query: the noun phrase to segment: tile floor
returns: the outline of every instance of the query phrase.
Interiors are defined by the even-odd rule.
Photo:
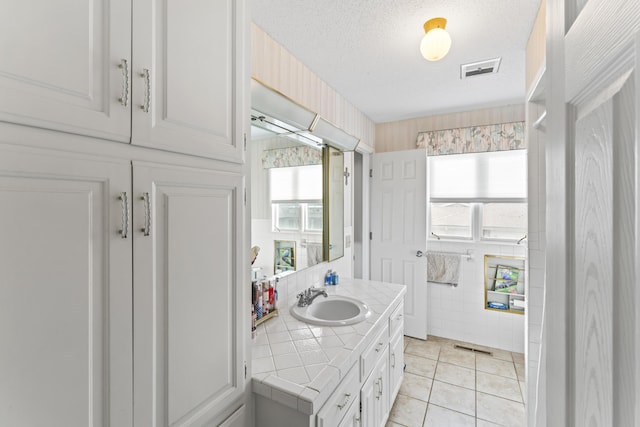
[[[524,397],[525,393],[525,371],[523,354],[479,346],[431,336],[425,341],[405,337],[405,361],[406,367],[403,383],[392,409],[386,427],[406,426],[411,427],[490,427],[495,426],[516,427],[525,425]],[[454,343],[492,352],[492,356],[454,348]]]

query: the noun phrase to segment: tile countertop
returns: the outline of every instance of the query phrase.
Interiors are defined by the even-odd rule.
[[[372,312],[371,316],[363,322],[351,326],[326,327],[313,325],[299,321],[291,316],[288,305],[296,303],[294,295],[287,301],[278,301],[279,315],[258,326],[257,335],[252,341],[252,391],[305,414],[312,415],[319,410],[341,380],[358,361],[360,355],[375,337],[375,333],[384,327],[384,319],[388,318],[392,310],[404,297],[406,286],[367,280],[341,278],[340,285],[324,287],[329,295],[342,295],[360,299],[368,305]]]

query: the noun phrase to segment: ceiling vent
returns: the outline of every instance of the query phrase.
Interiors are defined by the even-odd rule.
[[[501,62],[501,58],[500,57],[496,58],[472,63],[464,64],[460,67],[461,71],[460,78],[464,79],[468,77],[477,76],[486,74],[497,73]]]

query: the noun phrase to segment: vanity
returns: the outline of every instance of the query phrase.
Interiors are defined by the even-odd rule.
[[[308,323],[291,314],[291,307],[297,307],[300,298],[293,295],[286,301],[280,301],[280,315],[264,323],[252,343],[252,388],[255,404],[255,424],[264,427],[296,426],[301,427],[384,426],[402,381],[404,369],[403,348],[403,313],[405,286],[359,279],[342,279],[339,285],[322,287],[328,296],[316,295],[309,308],[331,300],[344,302],[353,300],[363,303],[370,312],[363,320],[353,324],[333,326],[331,322]],[[334,313],[329,308],[328,317]]]

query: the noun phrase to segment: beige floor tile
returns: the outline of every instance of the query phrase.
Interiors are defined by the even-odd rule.
[[[436,368],[435,380],[471,389],[475,389],[476,381],[475,370],[443,362],[439,362]]]
[[[512,356],[514,363],[524,365],[525,363],[524,354],[522,353],[518,353],[514,352],[513,351]]]
[[[498,424],[493,423],[485,420],[479,419],[477,419],[476,427],[503,427]]]
[[[513,358],[511,352],[505,350],[499,349],[483,346],[474,345],[473,348],[478,348],[476,349],[487,351],[491,353],[491,357],[502,360],[510,362],[513,362]]]
[[[433,380],[430,378],[405,372],[403,381],[400,388],[399,393],[403,395],[428,402]]]
[[[423,376],[430,378],[434,378],[435,370],[437,362],[433,360],[405,353],[404,358],[406,366],[405,372]]]
[[[387,421],[387,424],[386,422],[385,427],[405,427],[400,424],[395,423],[391,421]]]
[[[478,371],[476,374],[477,382],[477,389],[478,391],[490,394],[507,399],[513,400],[518,402],[522,402],[522,395],[520,390],[520,386],[517,380],[512,379],[501,376]]]
[[[437,360],[440,352],[441,344],[434,342],[430,341],[412,340],[405,349],[405,352],[422,357]]]
[[[526,365],[517,363],[513,366],[515,366],[516,373],[518,380],[525,381],[525,366]]]
[[[457,342],[457,341],[446,338],[434,336],[428,336],[427,342],[428,341],[429,341],[440,344],[442,347],[446,347],[453,348],[453,347]]]
[[[430,403],[469,415],[475,416],[475,391],[461,387],[437,381],[434,381],[429,403]]]
[[[467,415],[445,408],[433,404],[429,404],[426,415],[425,422],[423,427],[443,427],[447,426],[464,427],[475,427],[476,422],[475,417]]]
[[[514,379],[517,379],[515,368],[513,362],[509,362],[496,359],[492,357],[482,355],[478,355],[476,359],[476,370],[502,376]]]
[[[524,381],[519,381],[520,388],[522,397],[525,404],[527,403],[526,396],[527,398],[527,393],[526,382]]]
[[[505,399],[480,392],[477,392],[477,418],[492,422],[505,427],[522,427],[525,425],[524,416],[524,404]]]
[[[398,395],[391,410],[388,420],[405,426],[421,426],[424,420],[427,407],[427,402],[401,395]]]
[[[472,352],[465,350],[459,350],[451,348],[441,348],[440,354],[439,361],[442,362],[453,364],[471,369],[475,369],[475,363],[476,355]]]

